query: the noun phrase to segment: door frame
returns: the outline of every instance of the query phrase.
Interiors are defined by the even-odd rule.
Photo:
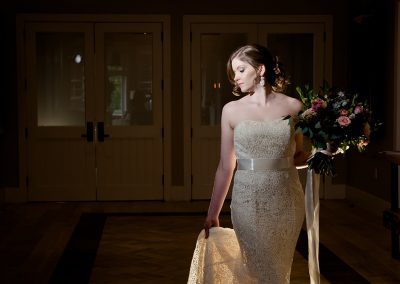
[[[184,145],[184,190],[180,199],[187,200],[191,200],[192,186],[192,145],[191,137],[192,129],[191,122],[192,112],[191,107],[192,103],[191,98],[191,28],[192,24],[269,24],[294,23],[323,24],[325,37],[324,54],[324,77],[331,85],[332,81],[333,35],[332,29],[333,20],[331,15],[245,15],[241,16],[233,15],[184,15],[183,18],[183,119],[184,123],[183,127]],[[333,184],[330,176],[325,179],[325,189],[323,190],[321,198],[345,198],[345,184]]]
[[[394,151],[400,151],[400,77],[399,79],[400,73],[400,49],[399,51],[400,45],[400,0],[397,0],[395,10],[395,34],[394,36],[395,40],[394,47],[395,45],[394,52],[395,52],[394,57],[395,66],[394,67],[394,109],[394,123],[393,127],[394,139],[393,144],[394,142]],[[399,193],[400,191],[400,183],[399,185]],[[400,173],[400,168],[399,171]]]
[[[395,65],[394,68],[394,123],[393,127],[394,139],[393,143],[394,147],[393,151],[400,151],[400,77],[399,79],[400,73],[400,49],[399,51],[400,45],[400,0],[397,0],[395,10],[395,34],[394,53],[395,51],[394,58]],[[398,183],[398,201],[400,205],[400,183]],[[400,166],[398,166],[398,175],[400,178]]]
[[[170,113],[171,107],[171,56],[170,52],[171,40],[170,15],[132,15],[124,14],[120,15],[104,14],[27,14],[23,13],[16,16],[17,80],[18,112],[18,136],[19,164],[19,187],[7,189],[5,193],[5,200],[9,202],[24,202],[28,201],[28,189],[29,185],[28,174],[28,143],[27,136],[29,135],[28,131],[27,114],[28,107],[27,90],[27,73],[25,47],[26,43],[25,36],[25,25],[28,23],[44,23],[55,22],[60,23],[64,22],[72,23],[77,22],[94,23],[98,22],[107,23],[162,23],[163,46],[162,51],[163,60],[162,73],[163,81],[162,108],[163,114],[162,114],[164,134],[163,143],[163,161],[164,183],[164,199],[168,200],[171,195],[171,121]]]

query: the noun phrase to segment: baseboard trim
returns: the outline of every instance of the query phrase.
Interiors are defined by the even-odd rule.
[[[12,203],[23,203],[28,201],[27,194],[28,193],[24,190],[19,189],[21,188],[15,187],[7,187],[4,189],[5,201],[5,202]]]

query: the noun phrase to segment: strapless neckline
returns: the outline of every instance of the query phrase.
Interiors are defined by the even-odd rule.
[[[273,123],[287,120],[283,118],[285,118],[286,117],[266,120],[256,120],[246,119],[241,121],[235,126],[234,131],[241,125],[247,122],[252,123]],[[290,118],[289,119],[290,121]]]

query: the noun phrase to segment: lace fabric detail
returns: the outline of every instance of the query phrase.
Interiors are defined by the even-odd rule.
[[[262,172],[238,171],[235,176],[231,205],[231,212],[233,227],[237,236],[243,256],[243,261],[248,267],[252,275],[262,283],[289,283],[292,261],[297,240],[304,217],[304,196],[300,184],[292,181],[298,179],[297,171],[294,167],[288,170],[279,170]]]
[[[234,231],[224,234],[216,229],[213,239],[203,240],[200,233],[196,247],[188,283],[261,283],[276,284],[289,283],[293,257],[297,240],[304,218],[304,196],[297,170],[294,166],[289,168],[260,171],[242,170],[235,172],[231,204],[231,215]],[[236,155],[240,159],[279,158],[292,157],[295,151],[294,128],[291,120],[256,121],[246,120],[238,124],[234,131],[234,139]]]
[[[241,253],[234,229],[218,227],[219,228],[211,228],[210,231],[209,238],[205,240],[205,234],[203,229],[200,234],[199,234],[192,260],[189,276],[188,283],[193,284],[211,283],[220,284],[224,284],[228,283],[237,284],[247,283],[250,284],[257,283],[257,280],[251,278],[243,261]]]
[[[262,121],[250,120],[246,120],[239,123],[234,130],[234,141],[236,156],[237,159],[276,158],[281,158],[293,156],[295,151],[294,134],[294,127],[291,119],[281,119],[277,120]]]

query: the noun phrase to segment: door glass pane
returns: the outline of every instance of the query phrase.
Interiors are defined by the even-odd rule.
[[[277,55],[283,64],[283,68],[288,76],[291,82],[286,91],[286,94],[294,97],[298,97],[295,88],[298,86],[304,86],[306,83],[313,87],[313,34],[309,33],[299,34],[291,34],[287,33],[283,34],[268,34],[267,44],[269,49],[273,55]]]
[[[228,102],[239,98],[232,94],[233,87],[227,78],[226,68],[229,57],[234,50],[247,43],[247,34],[201,34],[201,102],[201,125],[219,125],[220,123],[222,107]]]
[[[105,33],[105,58],[106,110],[105,121],[107,125],[149,125],[153,124],[153,97],[152,93],[153,73],[153,35],[150,33]]]
[[[39,126],[84,126],[85,122],[85,103],[84,64],[85,60],[84,47],[84,41],[85,37],[84,33],[37,33],[36,41],[37,59],[37,91],[37,113]]]

